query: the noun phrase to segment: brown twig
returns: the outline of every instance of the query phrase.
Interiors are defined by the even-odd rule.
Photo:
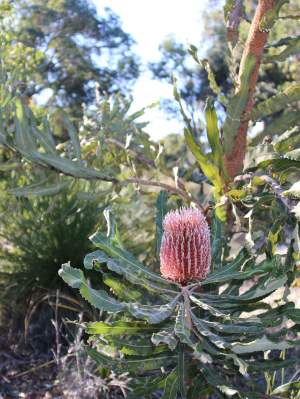
[[[83,178],[86,180],[98,180],[112,183],[116,185],[137,184],[146,186],[159,187],[171,193],[176,194],[180,197],[185,200],[194,202],[197,207],[205,214],[209,211],[209,206],[203,207],[201,203],[190,193],[187,192],[183,181],[180,177],[178,180],[178,188],[165,183],[137,178],[129,178],[124,180],[120,180],[114,177],[108,176],[87,175]],[[43,161],[39,160],[35,160],[41,167],[45,167],[60,173],[66,176],[74,177],[74,175],[70,173],[66,172],[62,169],[56,166],[52,165],[46,165]],[[134,150],[130,149],[133,155],[142,162],[147,164],[149,166],[154,167],[155,165],[154,161],[151,160],[138,153]],[[107,143],[111,143],[121,148],[125,149],[125,145],[117,140],[112,138],[107,138],[106,141]],[[15,152],[18,152],[17,149],[14,149]]]
[[[300,21],[300,14],[296,15],[298,14],[294,15],[290,15],[280,16],[277,18],[282,19],[296,19],[294,20],[299,19]]]
[[[239,173],[242,169],[246,151],[246,142],[248,125],[253,105],[253,96],[256,85],[263,52],[268,36],[268,31],[261,28],[261,24],[264,20],[269,12],[273,11],[275,7],[275,0],[259,0],[254,17],[252,21],[240,64],[237,89],[235,94],[239,94],[241,90],[241,83],[242,79],[245,75],[245,71],[248,67],[249,59],[254,57],[255,63],[246,83],[248,90],[245,106],[242,112],[242,116],[233,147],[229,153],[225,154],[225,163],[228,174],[232,178]]]
[[[123,180],[119,180],[113,177],[106,176],[104,177],[90,175],[83,178],[89,180],[98,180],[112,183],[115,185],[125,185],[133,183],[133,184],[137,184],[146,186],[159,187],[171,193],[177,194],[179,196],[184,200],[193,201],[198,208],[205,214],[209,211],[209,206],[203,207],[201,203],[190,193],[189,193],[182,188],[172,186],[165,183],[137,178],[130,178]],[[74,176],[71,174],[67,173],[60,169],[51,166],[50,169],[58,171],[62,174],[68,176]],[[182,184],[179,185],[182,187]],[[46,165],[41,165],[44,166]]]
[[[169,185],[165,183],[137,178],[129,178],[122,181],[118,181],[118,184],[125,185],[129,183],[130,183],[147,186],[158,187],[163,189],[169,192],[170,193],[176,194],[182,198],[188,201],[193,201],[198,208],[202,210],[203,214],[204,213],[206,212],[206,208],[204,208],[200,202],[190,193],[180,188],[177,188],[173,186]]]
[[[153,160],[147,158],[133,149],[131,148],[126,148],[125,144],[118,140],[114,138],[106,138],[105,137],[104,142],[108,144],[112,144],[119,148],[123,149],[127,151],[131,154],[138,160],[144,163],[150,167],[155,167],[155,164]]]
[[[25,371],[14,375],[9,378],[16,379],[14,378],[19,378],[28,374],[36,371],[42,368],[50,366],[52,364],[56,363],[56,360],[54,359],[51,360],[37,366],[35,366]]]

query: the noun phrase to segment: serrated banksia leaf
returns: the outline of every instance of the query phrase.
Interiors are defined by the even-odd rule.
[[[192,208],[183,208],[179,210],[171,211],[165,216],[163,224],[164,229],[160,252],[160,266],[161,274],[166,278],[184,285],[191,280],[205,280],[210,269],[211,259],[211,253],[210,234],[209,227],[205,218],[200,210]]]

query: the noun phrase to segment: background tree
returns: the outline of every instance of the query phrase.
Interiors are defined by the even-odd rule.
[[[53,94],[46,105],[57,106],[70,109],[74,116],[82,116],[82,103],[91,104],[95,97],[95,88],[97,84],[100,93],[109,94],[119,92],[126,94],[137,77],[139,72],[139,65],[137,57],[132,52],[133,39],[123,30],[118,16],[109,9],[106,10],[104,15],[98,16],[94,6],[89,0],[32,0],[16,0],[11,3],[12,8],[7,29],[12,30],[14,37],[18,44],[32,50],[40,56],[36,63],[33,74],[29,73],[25,90],[28,97],[37,94],[46,94],[44,89],[51,89]],[[14,40],[10,43],[14,48]]]
[[[95,9],[89,1],[1,1],[0,35],[2,67],[8,72],[3,79],[12,82],[13,87],[21,94],[24,101],[34,110],[38,125],[44,120],[54,133],[53,142],[66,148],[70,145],[68,133],[77,126],[82,126],[82,116],[86,112],[95,116],[99,110],[95,106],[95,92],[105,95],[117,94],[121,97],[129,96],[131,87],[138,75],[138,60],[131,50],[133,39],[122,30],[120,19],[108,8],[105,14],[98,17]],[[0,297],[0,318],[9,315],[2,324],[8,326],[8,318],[20,325],[20,336],[24,331],[23,326],[30,304],[37,304],[41,298],[60,288],[57,271],[63,261],[72,257],[75,263],[80,263],[89,245],[88,236],[92,233],[107,202],[105,185],[98,185],[101,196],[97,192],[92,200],[92,188],[83,184],[62,186],[50,191],[54,196],[48,197],[46,191],[24,198],[9,189],[34,184],[35,178],[52,179],[44,168],[25,161],[10,148],[0,146],[0,194],[1,198],[0,215],[2,221],[0,231],[1,246],[0,251],[0,288],[13,284],[20,295],[10,296],[9,290],[2,289]],[[46,96],[45,89],[51,89],[52,95],[43,108],[39,102],[31,101],[34,94]],[[13,117],[8,115],[6,128],[11,129]],[[49,319],[42,323],[54,333]],[[78,235],[74,234],[74,225],[78,227]],[[64,230],[64,239],[60,234]],[[94,128],[100,130],[100,125]],[[0,97],[5,94],[1,91]],[[49,345],[53,343],[50,338]]]
[[[178,42],[173,38],[166,39],[160,46],[161,58],[159,62],[149,64],[155,78],[171,83],[173,74],[177,77],[179,82],[178,87],[179,92],[187,107],[196,134],[197,129],[204,130],[199,116],[208,96],[217,97],[210,86],[207,72],[208,68],[211,69],[222,95],[226,96],[233,88],[233,84],[238,72],[239,59],[246,40],[249,28],[249,18],[256,6],[257,1],[249,0],[244,2],[236,1],[235,3],[241,5],[237,19],[237,24],[234,28],[239,34],[239,41],[228,44],[226,38],[231,32],[230,21],[225,25],[223,19],[224,11],[221,2],[217,1],[204,17],[205,25],[203,32],[203,37],[199,46],[199,57],[204,59],[202,66],[189,63],[190,57],[186,49],[186,45]],[[300,14],[298,1],[292,0],[281,10],[281,16],[270,33],[270,46],[262,66],[256,89],[257,100],[265,100],[293,82],[299,84],[300,68],[298,60],[299,56],[295,50],[299,45],[299,25],[297,19],[289,19],[287,24],[286,16]],[[295,103],[292,110],[282,110],[278,113],[267,117],[262,120],[271,126],[262,131],[253,142],[257,144],[262,138],[269,134],[274,135],[282,133],[287,126],[299,123],[299,104]],[[162,104],[170,115],[178,115],[178,108],[170,101],[166,100]],[[289,37],[295,45],[294,51],[286,50],[289,42],[278,42],[281,37]],[[219,116],[222,120],[223,113],[219,103]],[[278,48],[272,48],[271,44],[277,43]],[[270,124],[274,118],[275,122]]]

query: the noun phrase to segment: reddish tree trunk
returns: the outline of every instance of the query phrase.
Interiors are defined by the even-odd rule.
[[[275,5],[275,0],[259,0],[255,15],[252,21],[248,36],[243,53],[239,70],[239,80],[236,94],[238,94],[240,87],[240,81],[249,55],[255,56],[255,65],[249,78],[248,83],[248,96],[246,104],[233,148],[229,154],[225,154],[225,165],[229,176],[233,179],[242,169],[246,151],[247,134],[249,119],[253,106],[253,96],[256,85],[263,52],[268,36],[268,32],[260,29],[260,24],[267,12],[274,9]]]

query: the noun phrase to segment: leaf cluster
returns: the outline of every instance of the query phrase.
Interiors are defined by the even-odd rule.
[[[129,372],[133,378],[129,398],[148,396],[153,392],[164,392],[162,397],[176,398],[179,391],[183,398],[195,398],[213,392],[244,398],[251,392],[252,397],[261,397],[262,393],[253,393],[252,379],[263,371],[270,371],[291,365],[294,360],[263,359],[255,355],[266,350],[287,350],[299,344],[297,337],[300,313],[293,303],[284,298],[272,307],[266,299],[277,289],[290,284],[290,275],[296,271],[291,249],[287,255],[271,255],[266,251],[264,260],[245,248],[234,256],[225,255],[219,220],[215,218],[211,237],[213,252],[223,256],[213,257],[212,269],[206,280],[181,287],[164,279],[146,267],[123,247],[115,233],[106,236],[99,232],[90,238],[97,249],[85,257],[84,264],[86,271],[93,269],[98,272],[106,288],[99,290],[92,286],[82,270],[73,267],[68,263],[63,265],[59,273],[65,282],[73,288],[78,289],[81,295],[94,307],[106,311],[110,318],[109,322],[95,322],[86,324],[86,330],[95,346],[87,349],[91,357],[102,367]],[[293,327],[287,328],[285,323],[288,319]]]

